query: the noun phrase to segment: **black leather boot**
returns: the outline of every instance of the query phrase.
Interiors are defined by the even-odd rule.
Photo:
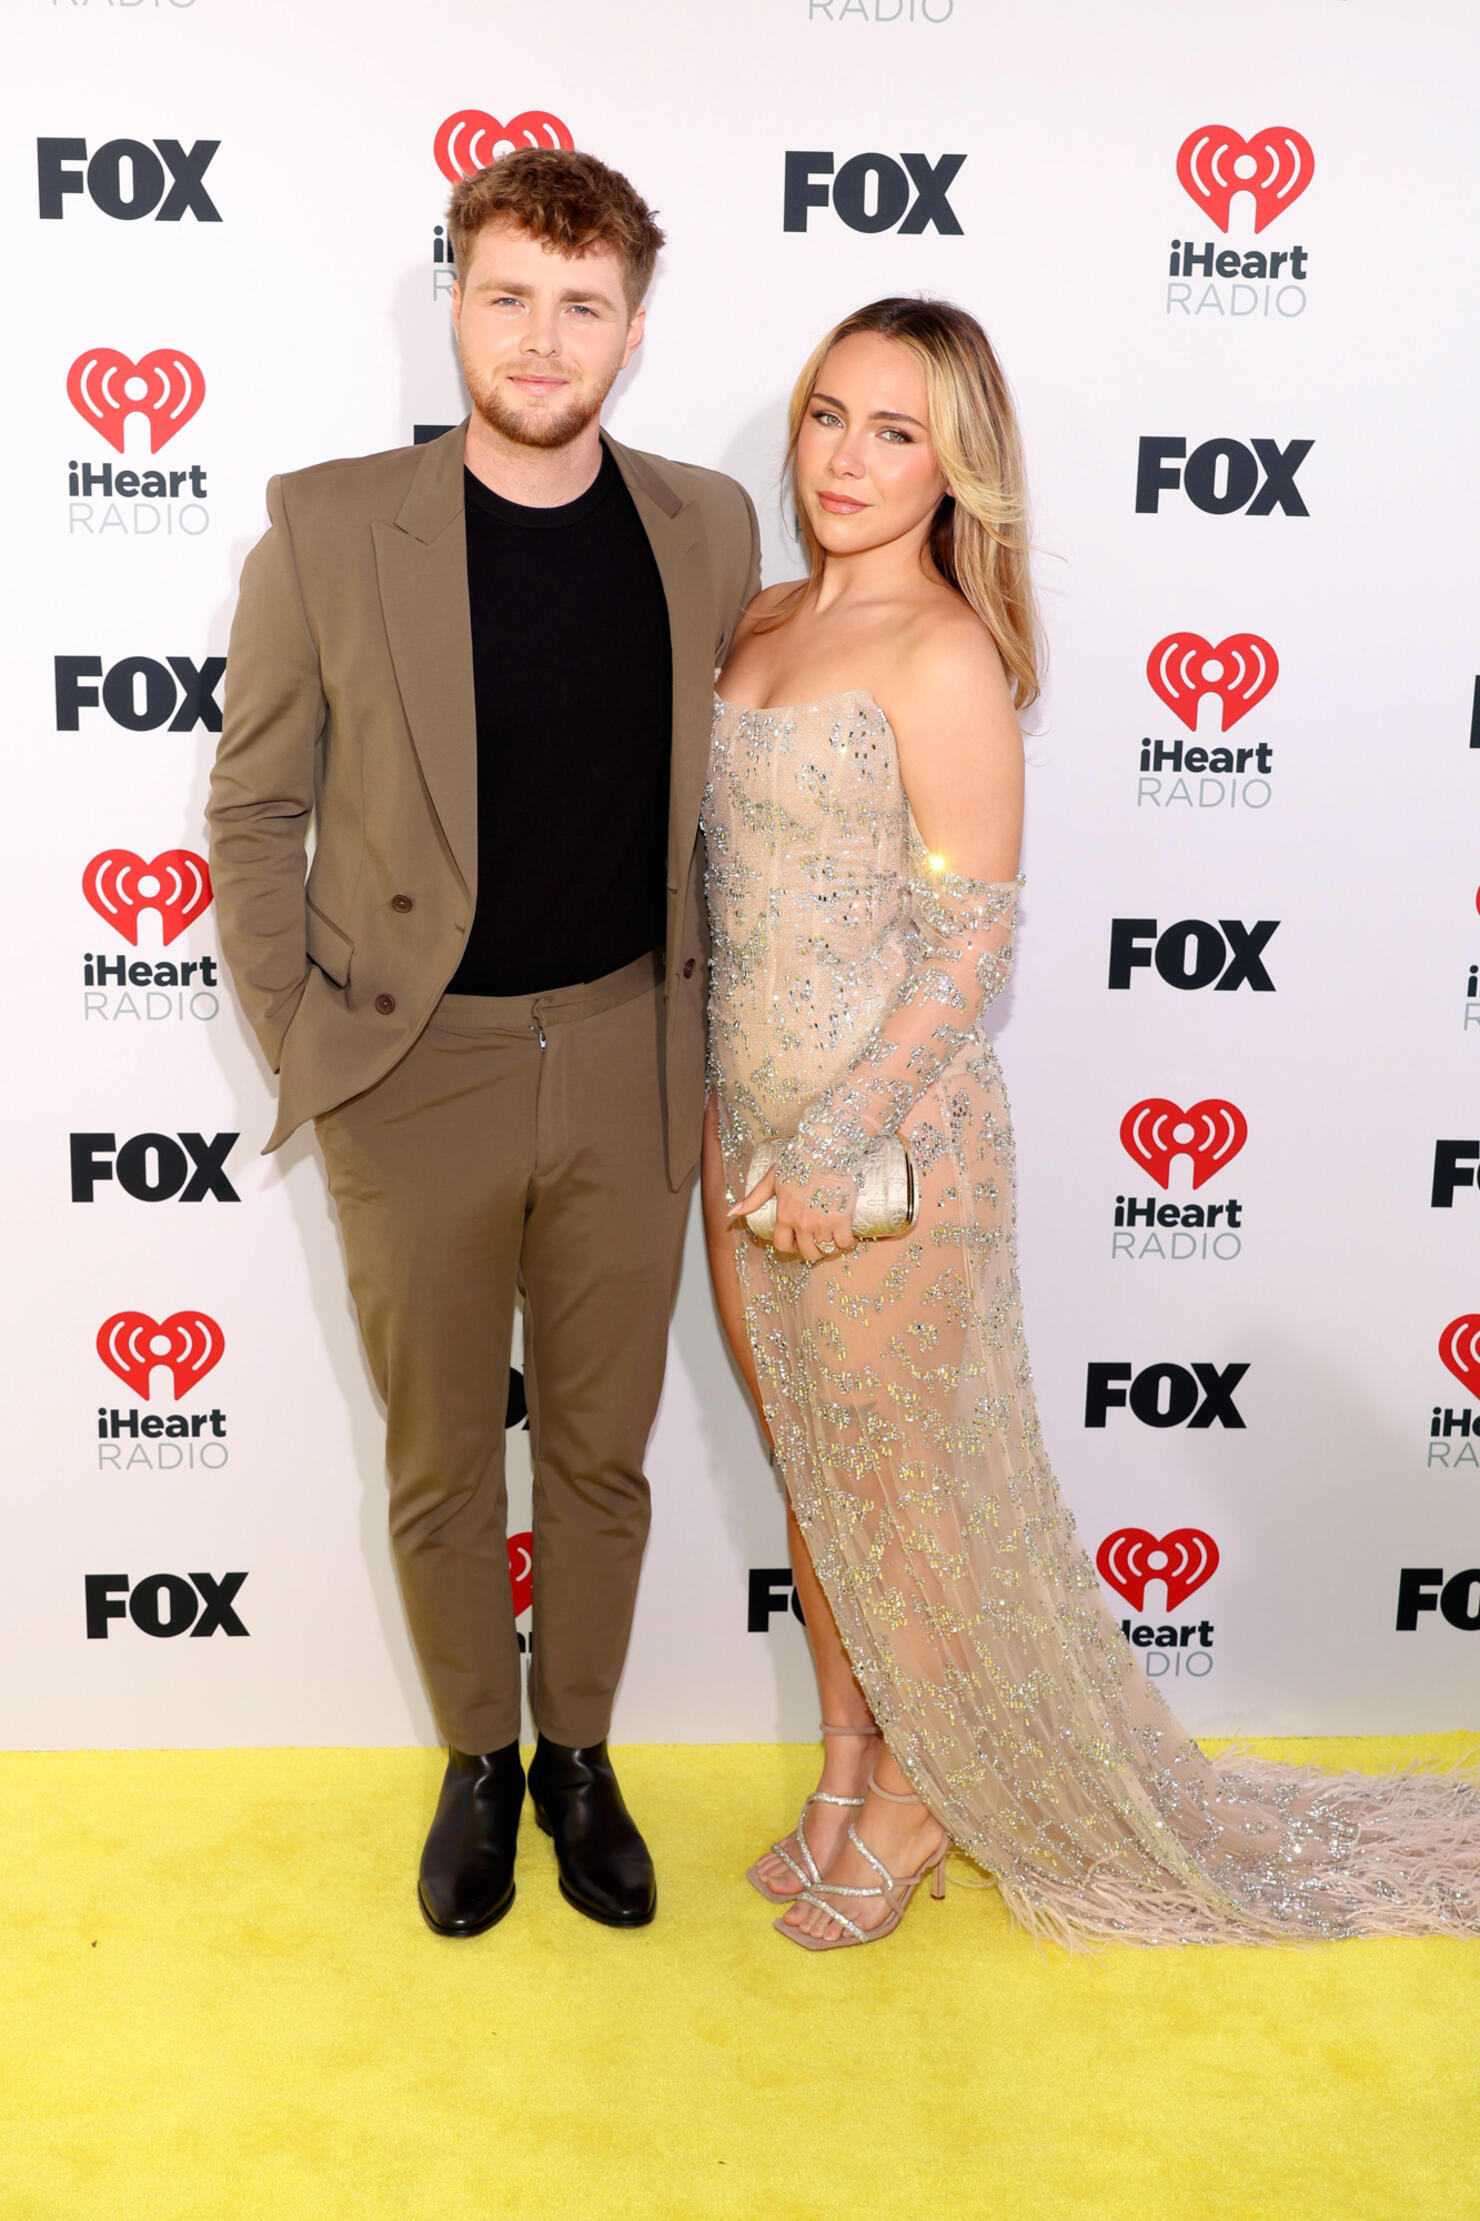
[[[559,1746],[540,1735],[528,1778],[538,1826],[553,1838],[562,1896],[577,1910],[603,1924],[623,1928],[645,1925],[653,1919],[656,1908],[655,1874],[648,1850],[624,1803],[604,1742],[586,1747]]]
[[[431,1929],[446,1937],[472,1937],[487,1931],[507,1913],[515,1896],[514,1864],[525,1780],[517,1741],[494,1753],[467,1755],[451,1749],[440,1797],[421,1859],[418,1893],[420,1907]]]

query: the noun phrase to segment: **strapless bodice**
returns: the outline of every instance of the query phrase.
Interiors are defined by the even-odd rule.
[[[893,731],[881,706],[862,689],[806,704],[748,710],[716,697],[708,778],[702,809],[712,927],[711,1058],[731,1115],[755,1137],[792,1134],[801,1107],[839,1076],[898,993],[909,956],[907,873],[912,831]]]

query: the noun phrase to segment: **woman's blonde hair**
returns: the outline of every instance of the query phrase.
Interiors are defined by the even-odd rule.
[[[1019,432],[1010,393],[995,354],[979,322],[958,306],[933,299],[890,297],[867,305],[842,320],[819,343],[801,373],[791,396],[785,466],[810,574],[757,629],[788,622],[820,580],[824,556],[797,498],[796,471],[799,438],[822,362],[834,346],[857,333],[874,333],[906,347],[919,360],[926,377],[930,434],[948,490],[939,503],[929,534],[929,553],[939,573],[962,594],[987,629],[1002,655],[1018,711],[1024,711],[1039,695],[1039,632],[1031,581],[1026,480]]]

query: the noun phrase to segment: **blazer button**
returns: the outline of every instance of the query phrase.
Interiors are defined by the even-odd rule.
[[[696,960],[690,956],[682,966],[682,976],[687,979],[693,976],[696,966]]]
[[[398,913],[408,913],[414,908],[414,899],[404,894],[396,894],[391,899],[391,908]]]
[[[381,1015],[388,1015],[394,1012],[396,1005],[395,998],[388,993],[380,993],[375,999],[375,1008]]]

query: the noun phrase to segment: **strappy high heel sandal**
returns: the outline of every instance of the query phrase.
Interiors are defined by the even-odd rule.
[[[833,1938],[817,1937],[787,1924],[783,1916],[772,1925],[790,1941],[816,1952],[881,1941],[896,1928],[922,1879],[933,1874],[932,1896],[939,1901],[945,1897],[945,1861],[952,1844],[947,1832],[938,1851],[915,1875],[897,1880],[861,1838],[852,1822],[847,1827],[848,1840],[881,1878],[878,1887],[839,1885],[823,1882],[804,1888],[791,1902],[804,1902],[825,1911],[845,1932]],[[883,1897],[891,1907],[884,1920],[872,1929],[864,1929],[829,1902],[832,1897],[856,1898]],[[918,1796],[885,1791],[871,1775],[869,1789],[880,1798],[896,1804],[925,1806]]]
[[[805,1825],[807,1812],[815,1802],[848,1809],[863,1809],[865,1797],[850,1798],[819,1790],[808,1796],[792,1835],[805,1863],[805,1868],[796,1861],[785,1847],[785,1840],[771,1845],[772,1852],[781,1859],[804,1889],[820,1887],[822,1878],[806,1840]],[[746,1878],[771,1904],[787,1906],[797,1901],[801,1892],[778,1892],[761,1875],[759,1861],[746,1870]],[[822,1736],[879,1737],[878,1726],[858,1727],[832,1724],[820,1722]]]

